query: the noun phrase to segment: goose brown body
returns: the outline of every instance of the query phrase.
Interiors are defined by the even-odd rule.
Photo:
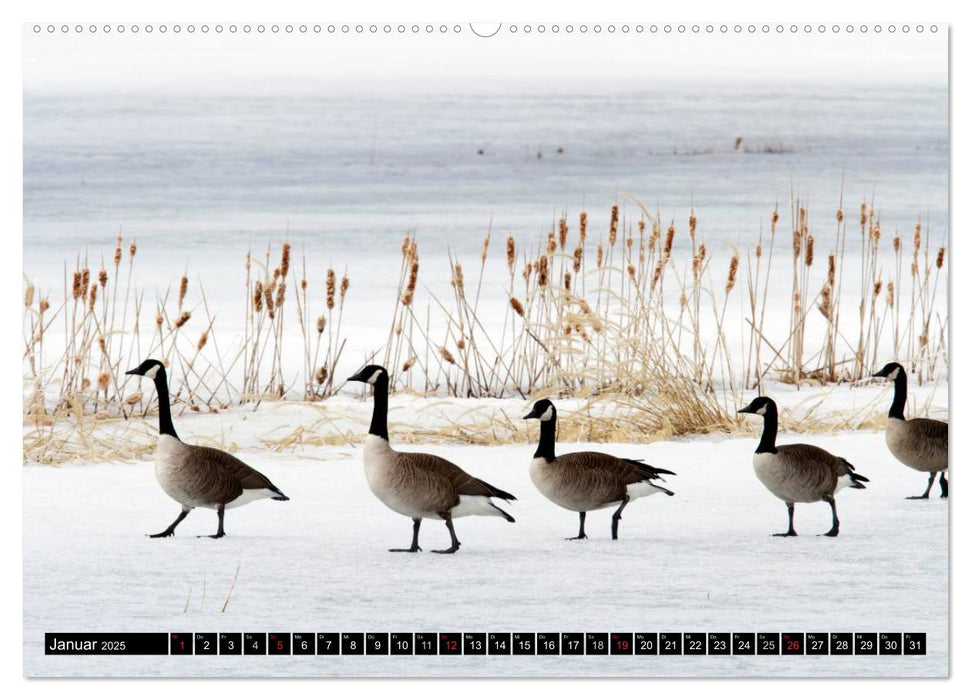
[[[809,503],[823,501],[833,496],[838,489],[840,480],[854,473],[851,465],[844,459],[815,446],[804,444],[777,446],[775,453],[755,453],[753,460],[756,476],[765,487],[778,498],[788,503]]]

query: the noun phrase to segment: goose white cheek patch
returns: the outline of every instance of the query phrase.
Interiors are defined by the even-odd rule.
[[[540,420],[544,422],[553,419],[553,409],[554,408],[550,407],[540,416]]]
[[[380,376],[381,376],[382,372],[381,370],[377,370],[368,378],[367,383],[374,385]]]
[[[146,371],[144,376],[150,379],[154,380],[159,370],[159,365],[154,365],[153,367]]]
[[[763,406],[758,409],[757,409],[756,413],[763,416],[766,414],[767,410],[767,406]]]

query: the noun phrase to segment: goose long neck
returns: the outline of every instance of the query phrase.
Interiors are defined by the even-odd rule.
[[[164,368],[160,368],[154,379],[159,403],[159,433],[163,435],[168,435],[178,439],[172,419],[169,392],[167,385],[167,380]]]
[[[540,421],[540,440],[534,458],[544,458],[547,462],[551,462],[555,460],[556,417],[555,416],[549,420]]]
[[[762,436],[759,444],[756,450],[756,454],[765,453],[776,453],[776,441],[778,429],[778,417],[776,408],[772,407],[764,414],[764,424]]]
[[[389,386],[387,378],[382,376],[374,384],[373,411],[369,431],[370,434],[389,440],[387,424]]]
[[[898,372],[894,380],[894,396],[889,413],[889,417],[904,420],[904,412],[907,396],[907,377],[905,371],[901,369]]]

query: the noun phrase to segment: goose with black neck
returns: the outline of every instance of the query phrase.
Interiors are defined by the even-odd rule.
[[[268,478],[232,455],[214,448],[186,444],[179,439],[173,424],[165,366],[157,360],[149,359],[125,374],[145,377],[154,381],[159,404],[159,437],[155,457],[156,477],[164,492],[183,507],[175,520],[164,530],[149,537],[160,538],[172,536],[176,528],[194,508],[201,507],[216,510],[218,517],[218,530],[211,538],[220,538],[225,535],[224,524],[225,510],[264,498],[281,501],[290,500]]]
[[[846,460],[813,445],[803,444],[777,445],[778,411],[776,404],[771,398],[760,396],[737,412],[759,415],[764,421],[762,436],[754,454],[753,463],[757,478],[774,495],[786,504],[788,512],[788,530],[775,536],[797,536],[794,526],[794,503],[810,503],[824,501],[830,506],[832,515],[831,529],[824,534],[829,537],[837,537],[840,531],[840,522],[837,515],[835,492],[844,487],[864,489],[869,479],[855,472],[855,468]]]
[[[387,419],[390,377],[386,369],[378,365],[369,365],[347,380],[369,384],[373,389],[373,412],[363,451],[363,464],[368,485],[376,497],[390,509],[413,520],[413,535],[410,547],[388,551],[414,553],[419,551],[419,532],[423,518],[444,521],[452,542],[449,548],[433,552],[447,554],[458,551],[460,544],[454,529],[453,518],[475,515],[501,517],[510,522],[515,522],[514,518],[494,503],[493,499],[515,501],[514,496],[468,474],[452,462],[431,454],[398,452],[390,447]]]

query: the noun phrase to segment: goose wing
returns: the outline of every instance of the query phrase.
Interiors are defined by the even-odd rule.
[[[434,455],[423,453],[399,453],[400,457],[406,461],[409,467],[424,473],[433,480],[446,484],[458,495],[494,497],[509,501],[517,500],[515,496],[469,474],[453,463],[443,458]]]
[[[231,500],[240,495],[244,490],[257,489],[266,489],[278,495],[276,500],[290,500],[268,478],[239,459],[223,451],[214,448],[201,446],[191,446],[192,459],[206,466],[225,494],[226,500]]]
[[[944,421],[922,418],[915,418],[907,421],[907,429],[918,439],[933,441],[939,441],[946,445],[948,440],[948,423]]]

